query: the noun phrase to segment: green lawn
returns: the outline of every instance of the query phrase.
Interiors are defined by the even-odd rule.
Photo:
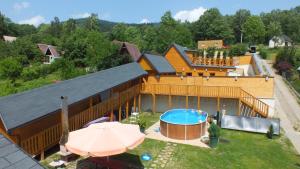
[[[278,136],[274,139],[271,140],[266,138],[265,134],[259,134],[222,129],[220,143],[216,149],[201,148],[187,145],[178,144],[175,148],[173,154],[165,167],[167,169],[184,169],[207,168],[211,169],[226,168],[231,169],[235,168],[252,169],[269,169],[267,168],[278,169],[286,168],[293,169],[300,169],[300,156],[296,154],[294,148],[285,136]],[[115,159],[127,162],[129,164],[133,164],[136,166],[149,168],[153,162],[158,159],[162,149],[167,146],[166,142],[149,139],[145,139],[145,141],[139,146],[133,150],[131,150],[126,153],[110,157],[111,159]],[[142,113],[140,117],[148,121],[147,128],[157,121],[158,121],[160,114],[158,113],[150,114],[152,113]],[[146,162],[140,160],[140,155],[146,152],[152,154],[153,160]],[[53,154],[41,163],[50,168],[50,167],[46,165],[54,159],[58,159],[57,154]],[[69,164],[67,168],[73,168],[76,166],[76,162]]]

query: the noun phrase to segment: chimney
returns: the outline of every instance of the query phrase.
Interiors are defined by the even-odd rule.
[[[68,100],[67,96],[61,96],[61,117],[62,131],[62,135],[59,143],[62,147],[63,146],[67,143],[68,139],[69,131],[68,114],[68,105],[67,98]]]

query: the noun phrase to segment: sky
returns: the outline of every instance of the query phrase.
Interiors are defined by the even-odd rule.
[[[234,14],[239,9],[246,9],[250,10],[252,14],[259,14],[262,12],[269,12],[274,9],[289,9],[300,5],[300,0],[0,0],[0,12],[11,19],[14,22],[18,23],[31,24],[37,26],[42,23],[49,23],[56,16],[60,18],[60,20],[66,20],[69,18],[82,18],[87,17],[92,13],[97,13],[100,19],[118,22],[131,23],[140,23],[159,22],[162,15],[167,11],[171,11],[174,18],[178,20],[184,21],[186,20],[192,22],[198,19],[207,9],[215,7],[219,9],[222,14]]]

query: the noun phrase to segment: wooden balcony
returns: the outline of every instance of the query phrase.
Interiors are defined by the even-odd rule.
[[[239,87],[217,86],[209,86],[195,85],[173,84],[157,84],[143,83],[142,86],[141,93],[146,94],[158,95],[179,96],[190,96],[201,97],[218,98],[218,103],[220,98],[231,98],[238,99],[240,103],[245,104],[252,109],[252,117],[257,115],[264,117],[268,117],[269,106],[241,88]]]

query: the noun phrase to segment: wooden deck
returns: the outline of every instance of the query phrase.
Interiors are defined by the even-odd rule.
[[[240,104],[245,104],[252,109],[251,115],[254,116],[258,115],[264,117],[268,117],[269,106],[241,88],[239,87],[217,86],[210,86],[194,85],[172,84],[153,84],[145,83],[142,85],[142,89],[141,93],[145,94],[149,94],[153,95],[154,102],[153,103],[153,109],[155,112],[155,95],[165,95],[169,96],[169,104],[171,104],[171,96],[186,96],[186,105],[188,106],[188,96],[194,96],[198,98],[198,109],[200,109],[200,101],[201,97],[217,98],[218,102],[218,111],[220,111],[220,98],[231,98],[238,99]],[[241,113],[239,109],[238,115]]]

